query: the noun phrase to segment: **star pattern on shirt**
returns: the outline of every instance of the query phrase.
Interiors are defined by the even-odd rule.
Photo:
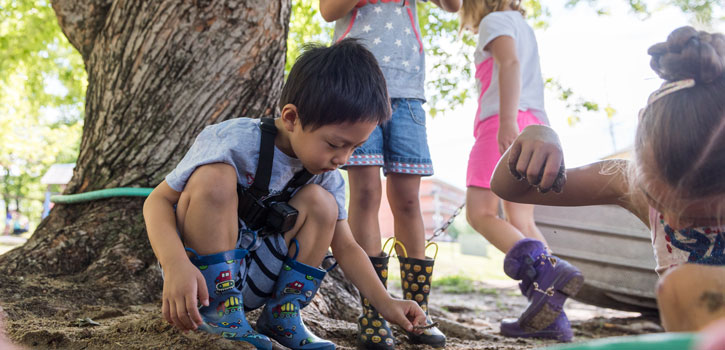
[[[405,24],[395,22],[404,20],[399,17],[390,17],[389,8],[383,9],[382,6],[375,6],[369,11],[365,11],[365,16],[366,20],[356,27],[358,33],[365,33],[371,41],[372,45],[376,46],[383,44],[382,48],[394,44],[393,49],[387,47],[386,50],[391,50],[399,52],[404,51],[408,44],[414,54],[403,54],[402,57],[393,59],[393,55],[387,55],[380,58],[380,62],[388,65],[393,64],[403,69],[410,71],[420,72],[422,68],[416,54],[419,54],[420,48],[419,42],[415,42],[411,37],[415,34],[414,29],[411,25],[403,25],[397,28],[398,24]],[[405,9],[398,6],[393,9],[396,15],[406,15]],[[358,11],[356,15],[356,20],[363,17],[362,11]],[[383,30],[388,33],[383,35],[376,32]],[[381,38],[386,35],[385,45]],[[380,35],[373,38],[369,38],[376,34]]]

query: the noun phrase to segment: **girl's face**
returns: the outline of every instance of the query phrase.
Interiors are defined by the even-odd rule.
[[[643,181],[638,185],[639,189],[644,195],[649,205],[662,214],[666,223],[675,230],[678,230],[695,227],[720,227],[725,225],[725,194],[714,195],[703,198],[687,198],[677,193],[677,191],[670,186],[658,180],[651,179]]]

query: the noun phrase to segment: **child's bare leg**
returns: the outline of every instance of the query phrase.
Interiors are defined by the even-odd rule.
[[[215,334],[227,333],[223,329],[212,327],[208,324],[231,323],[239,333],[234,339],[251,343],[257,348],[271,348],[271,341],[266,337],[258,335],[247,322],[243,309],[244,301],[241,291],[233,285],[237,275],[244,275],[245,264],[239,262],[243,261],[244,255],[241,249],[235,249],[238,236],[238,222],[237,209],[238,201],[236,189],[237,179],[236,171],[232,166],[221,163],[215,163],[198,167],[191,176],[180,197],[176,208],[177,225],[186,247],[193,248],[200,256],[187,252],[193,264],[198,268],[206,282],[197,287],[207,289],[207,293],[217,300],[199,309],[205,323],[198,329]],[[225,299],[228,304],[233,299],[239,308],[218,314],[219,306],[224,307]],[[217,253],[223,253],[226,261],[218,261],[213,257],[218,257]],[[211,283],[217,279],[225,278],[223,283]],[[188,310],[197,303],[192,300]],[[223,287],[218,287],[224,283],[232,283]]]
[[[220,163],[215,163],[202,166],[195,170],[189,179],[179,199],[176,210],[177,225],[185,245],[196,250],[201,256],[230,250],[235,248],[238,232],[237,205],[237,194],[236,190],[237,178],[235,169],[231,165]]]
[[[534,205],[517,203],[505,201],[502,201],[503,205],[503,210],[506,216],[506,220],[515,227],[526,237],[535,239],[540,241],[547,245],[545,238],[537,227],[534,218]]]
[[[469,224],[492,244],[502,252],[507,253],[514,244],[525,237],[520,230],[510,223],[498,217],[498,207],[500,198],[493,193],[490,189],[479,187],[468,187],[466,195],[466,213]]]
[[[700,330],[716,319],[725,317],[725,266],[713,266],[688,263],[671,269],[658,281],[657,292],[658,305],[663,326],[666,331],[695,331]]]
[[[289,246],[292,239],[296,238],[300,246],[300,251],[296,260],[304,264],[312,266],[319,266],[327,252],[332,240],[338,215],[338,208],[337,203],[333,195],[319,185],[313,184],[302,187],[288,203],[298,211],[298,217],[294,227],[289,231],[285,233],[285,240]],[[288,256],[294,256],[296,251],[295,245],[291,245]]]
[[[369,256],[377,257],[381,251],[381,234],[378,216],[382,193],[382,187],[380,177],[380,166],[352,166],[348,168],[348,175],[350,190],[349,215],[348,221],[355,240]]]
[[[407,174],[389,173],[387,176],[387,184],[386,189],[388,198],[394,219],[394,231],[396,239],[400,241],[405,247],[409,257],[419,259],[425,259],[425,235],[423,219],[420,207],[419,194],[420,182],[421,176]],[[403,254],[399,250],[397,254]]]

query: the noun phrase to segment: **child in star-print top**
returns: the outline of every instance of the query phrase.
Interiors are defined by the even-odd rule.
[[[496,168],[492,180],[492,190],[504,199],[523,203],[565,206],[612,204],[621,206],[631,212],[650,228],[660,279],[656,288],[659,312],[665,331],[699,331],[717,319],[725,317],[725,145],[725,35],[698,31],[691,27],[681,27],[672,32],[666,41],[652,46],[647,52],[652,56],[650,66],[666,82],[649,97],[647,104],[640,112],[634,145],[634,161],[608,160],[572,169],[564,169],[562,150],[556,132],[539,124],[527,127],[516,139]],[[552,189],[559,194],[546,194]]]
[[[425,234],[419,200],[420,178],[434,174],[426,136],[426,117],[422,105],[425,101],[424,89],[425,71],[424,49],[418,21],[416,0],[320,0],[320,12],[327,22],[336,21],[333,42],[352,37],[359,39],[375,56],[385,77],[393,113],[390,121],[374,130],[366,143],[355,151],[344,167],[348,172],[350,188],[350,225],[356,240],[379,268],[387,274],[387,257],[382,251],[378,214],[382,193],[380,170],[381,166],[387,178],[387,194],[394,219],[399,257],[405,257],[403,251],[407,252],[407,258],[419,260],[418,269],[428,263],[425,254]],[[378,317],[375,308],[368,308],[363,300],[363,317],[359,319],[361,347],[391,350],[394,346],[394,338],[384,321]],[[445,336],[434,327],[419,335],[410,335],[411,342],[440,346],[445,345]],[[462,0],[430,0],[437,6],[448,12],[457,12]],[[428,291],[424,294],[404,291],[406,297],[415,299],[426,311]],[[422,286],[415,282],[414,287],[424,290]],[[430,280],[426,278],[428,289]],[[366,325],[378,325],[372,328]]]

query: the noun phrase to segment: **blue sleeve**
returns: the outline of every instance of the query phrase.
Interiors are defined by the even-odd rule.
[[[182,192],[188,180],[194,171],[200,166],[213,163],[226,163],[236,167],[232,159],[232,153],[227,143],[225,128],[214,127],[207,127],[199,134],[191,147],[173,171],[167,175],[165,179],[168,185],[174,190],[178,192]]]

